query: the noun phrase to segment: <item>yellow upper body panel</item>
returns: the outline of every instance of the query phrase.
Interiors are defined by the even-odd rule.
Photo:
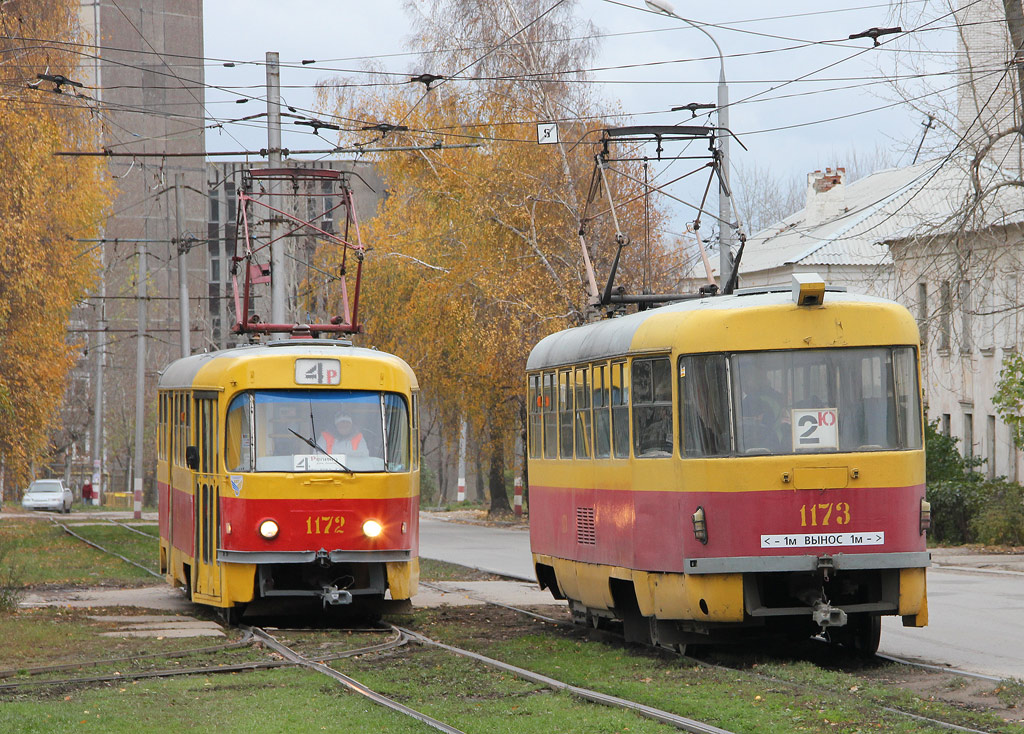
[[[183,358],[171,364],[162,374],[159,383],[160,389],[185,389],[223,391],[228,397],[237,392],[249,389],[283,389],[298,387],[306,389],[335,388],[391,391],[408,394],[418,388],[414,373],[405,361],[386,352],[349,346],[345,343],[319,340],[290,340],[271,344],[242,347]],[[320,359],[339,360],[341,377],[337,383],[320,385],[297,381],[297,363],[299,359],[314,360]]]
[[[528,359],[527,370],[532,371],[628,355],[648,353],[698,354],[702,353],[890,345],[919,345],[919,331],[913,316],[901,304],[881,298],[827,291],[823,304],[814,306],[797,306],[788,291],[712,297],[672,304],[555,333],[539,342]]]

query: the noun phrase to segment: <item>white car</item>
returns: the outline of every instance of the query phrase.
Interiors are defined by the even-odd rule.
[[[22,504],[25,509],[36,510],[52,510],[64,513],[70,513],[73,500],[72,491],[64,485],[61,479],[41,479],[32,482],[23,497]]]

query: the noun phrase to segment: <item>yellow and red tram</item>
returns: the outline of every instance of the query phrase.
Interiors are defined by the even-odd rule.
[[[901,615],[907,627],[927,624],[925,568],[930,565],[925,536],[931,513],[926,499],[917,324],[904,307],[887,300],[826,289],[820,278],[801,276],[789,288],[760,290],[684,301],[559,332],[539,342],[527,361],[531,546],[538,580],[558,598],[568,598],[577,621],[623,620],[627,636],[675,647],[735,635],[738,628],[754,632],[827,633],[830,638],[866,652],[877,649],[881,615]]]
[[[236,618],[249,602],[262,599],[313,597],[330,604],[369,610],[386,597],[405,601],[416,593],[418,581],[418,524],[419,480],[417,383],[412,369],[399,357],[333,340],[289,339],[187,357],[168,365],[159,379],[158,453],[158,487],[161,569],[170,583],[185,587],[194,601],[224,609],[228,618]],[[332,439],[332,434],[343,430],[349,435]]]

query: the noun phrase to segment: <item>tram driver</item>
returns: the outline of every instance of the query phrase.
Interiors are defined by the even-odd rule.
[[[326,430],[321,433],[320,444],[328,454],[342,454],[349,457],[354,456],[360,457],[369,455],[368,447],[362,431],[357,428],[352,417],[343,405],[334,416],[333,425],[333,430]]]

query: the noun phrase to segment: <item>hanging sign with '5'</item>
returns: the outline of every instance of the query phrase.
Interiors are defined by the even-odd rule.
[[[795,409],[791,411],[793,440],[793,445],[796,450],[838,449],[838,411],[834,408],[824,408],[822,409]]]

